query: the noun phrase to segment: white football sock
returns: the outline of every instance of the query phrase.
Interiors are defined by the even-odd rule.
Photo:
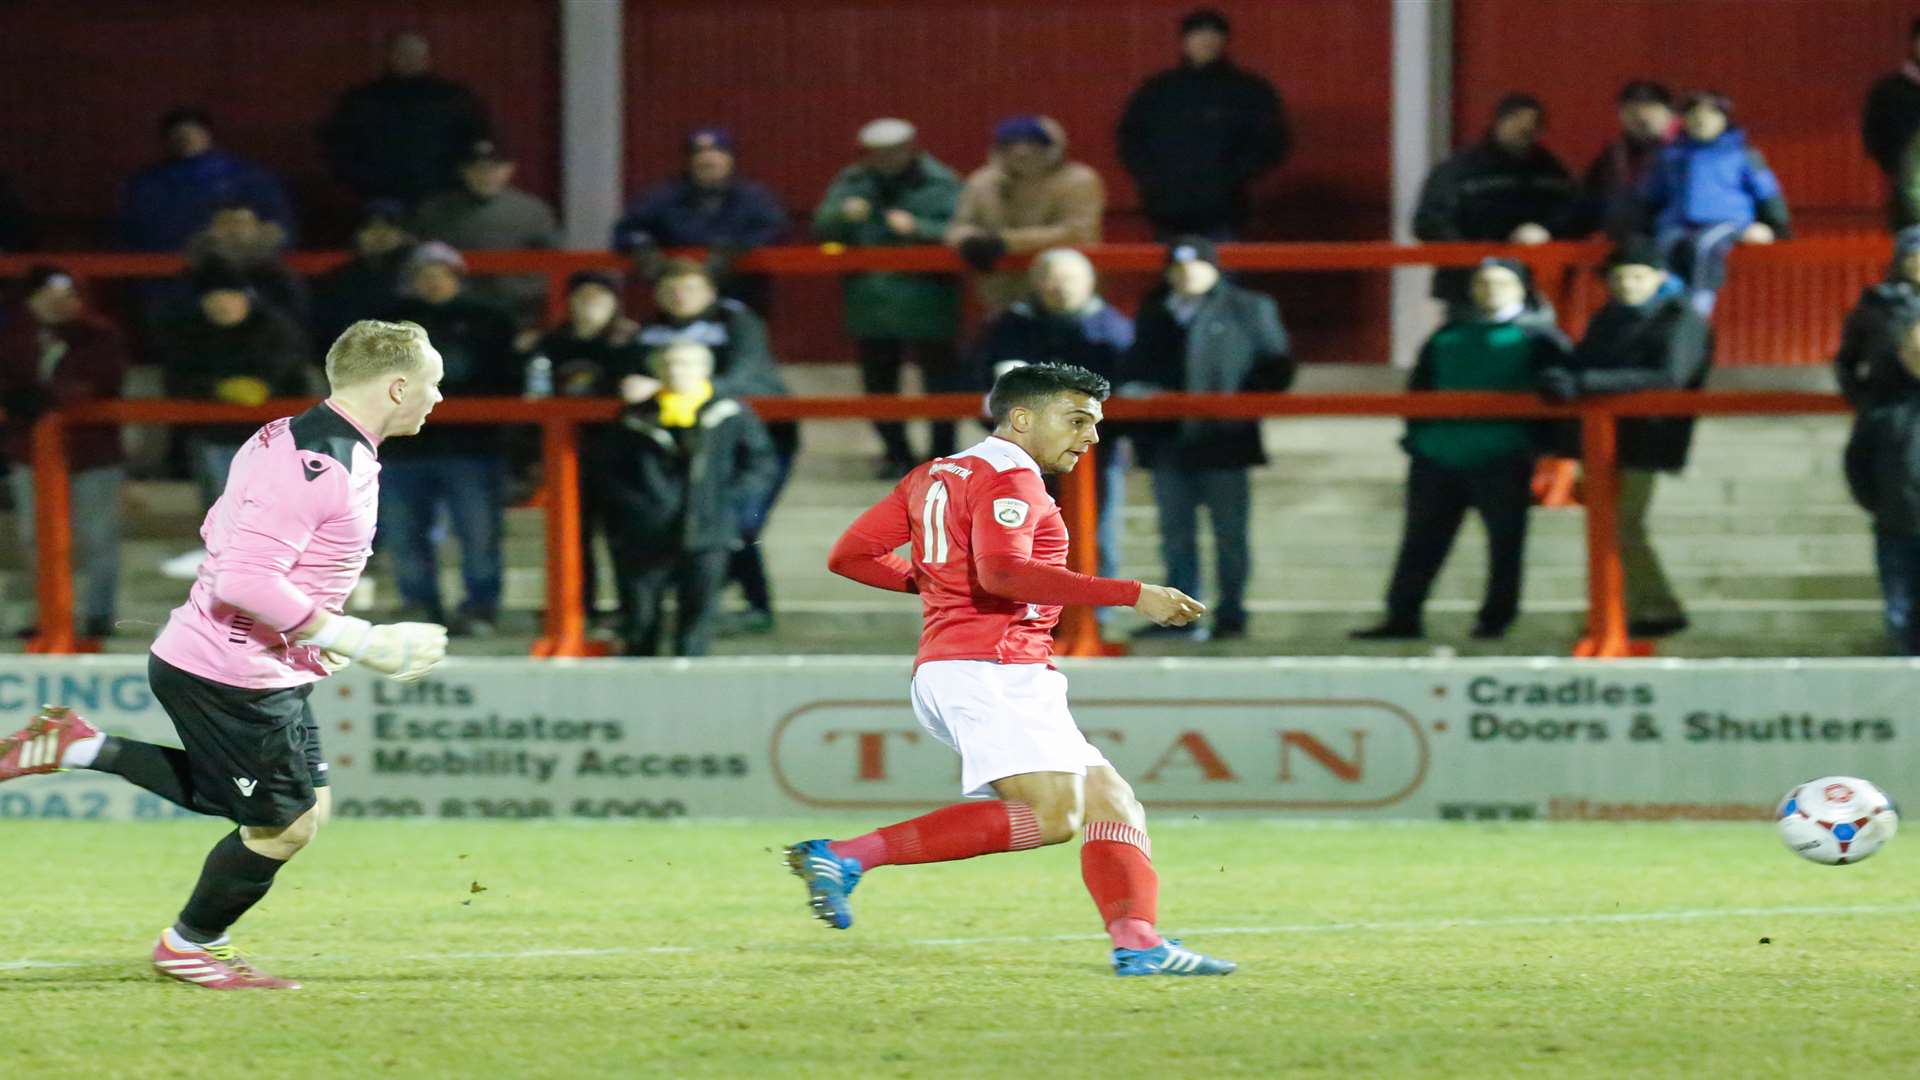
[[[82,769],[91,767],[106,739],[105,733],[98,733],[93,736],[73,742],[63,751],[60,761],[61,767],[67,769]]]
[[[229,935],[223,933],[219,938],[207,943],[198,943],[192,942],[179,935],[174,928],[170,927],[164,931],[164,938],[168,947],[176,951],[186,951],[201,950],[225,945],[229,943],[230,939]]]

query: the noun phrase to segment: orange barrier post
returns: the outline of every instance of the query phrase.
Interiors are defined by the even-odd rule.
[[[1587,636],[1576,646],[1575,656],[1598,658],[1619,658],[1630,654],[1623,597],[1623,575],[1617,535],[1619,495],[1616,418],[1599,403],[1582,409],[1582,444],[1589,572],[1589,612]]]
[[[69,653],[94,650],[81,648],[74,629],[71,545],[71,494],[66,441],[67,423],[58,410],[41,415],[32,430],[37,577],[38,632],[26,648],[31,653]]]
[[[1092,575],[1097,572],[1099,555],[1097,533],[1098,503],[1098,449],[1094,446],[1080,459],[1073,470],[1060,476],[1058,483],[1059,502],[1070,539],[1067,567],[1074,572]],[[1063,610],[1055,635],[1056,650],[1060,655],[1081,656],[1125,655],[1124,646],[1102,642],[1096,611],[1084,605],[1073,605]]]
[[[531,655],[550,657],[576,657],[590,655],[584,613],[578,424],[569,418],[551,417],[542,422],[545,489],[549,493],[545,505],[547,553],[547,590],[546,635],[534,644]]]

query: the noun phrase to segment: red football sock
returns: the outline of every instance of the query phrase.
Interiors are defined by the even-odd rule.
[[[1095,821],[1086,823],[1081,856],[1083,879],[1116,948],[1151,949],[1163,940],[1156,930],[1158,881],[1150,860],[1150,841],[1145,831],[1117,821]]]
[[[1030,804],[992,800],[955,804],[850,840],[832,842],[828,847],[837,855],[854,859],[866,870],[889,864],[914,864],[961,860],[983,855],[1038,847],[1041,832]]]

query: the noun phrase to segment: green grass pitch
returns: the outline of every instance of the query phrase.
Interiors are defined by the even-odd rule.
[[[114,825],[0,822],[1,1077],[775,1076],[1750,1077],[1812,1070],[1895,1076],[1919,1070],[1920,855],[1899,841],[1862,866],[1824,869],[1792,858],[1764,825],[1311,824],[1178,818],[1155,829],[1164,927],[1243,966],[1226,979],[1113,978],[1071,846],[941,866],[880,869],[859,888],[854,929],[835,933],[805,917],[802,888],[776,858],[783,841],[854,831],[855,820],[605,825],[338,822],[295,863],[235,936],[268,969],[306,982],[296,994],[217,994],[159,981],[146,965],[151,942],[176,911],[220,825],[208,822]]]

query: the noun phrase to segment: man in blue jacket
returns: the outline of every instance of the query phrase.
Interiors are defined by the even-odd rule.
[[[710,249],[708,267],[724,294],[765,311],[768,289],[764,278],[741,279],[730,273],[731,263],[746,251],[779,241],[788,230],[788,214],[769,187],[737,176],[734,139],[724,128],[708,127],[694,130],[686,140],[687,166],[683,173],[647,189],[632,200],[613,229],[612,248],[633,256],[640,272],[649,279],[657,276],[663,248],[698,247]]]
[[[1733,125],[1733,106],[1727,96],[1704,90],[1688,96],[1683,105],[1683,134],[1665,149],[1645,183],[1644,198],[1656,241],[1668,265],[1685,281],[1691,305],[1704,318],[1710,317],[1725,276],[1725,260],[1736,243],[1767,244],[1789,232],[1787,207],[1780,184],[1758,151],[1749,146],[1745,131]]]
[[[263,167],[215,146],[213,121],[203,108],[174,108],[161,117],[160,127],[168,159],[143,170],[128,180],[124,190],[119,239],[128,247],[138,251],[179,252],[192,236],[208,225],[215,207],[239,201],[253,207],[263,220],[278,225],[290,240],[297,233],[292,206],[281,180]]]

